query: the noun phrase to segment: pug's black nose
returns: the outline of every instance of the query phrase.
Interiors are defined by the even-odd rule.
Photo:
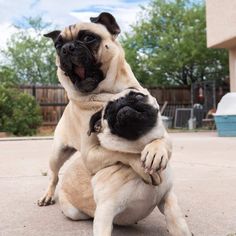
[[[74,45],[72,44],[70,44],[69,47],[69,52],[73,52],[75,49]]]
[[[67,53],[67,52],[66,48],[62,48],[62,52],[65,56]]]
[[[75,49],[75,47],[72,43],[69,43],[65,44],[62,48],[62,52],[65,56],[66,55],[69,53],[73,53]]]

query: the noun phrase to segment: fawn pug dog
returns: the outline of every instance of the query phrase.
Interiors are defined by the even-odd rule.
[[[102,155],[91,158],[90,152],[90,148],[82,155],[85,165],[94,173],[96,173],[104,167],[104,163],[109,163],[109,165],[120,162],[130,166],[142,177],[145,182],[155,185],[159,185],[161,182],[159,171],[165,169],[171,154],[171,143],[167,133],[163,125],[159,111],[159,106],[155,98],[151,96],[149,92],[145,89],[127,89],[115,95],[104,105],[105,107],[94,114],[91,118],[89,124],[89,129],[88,133],[89,137],[93,133],[98,133],[98,145],[108,150],[117,152],[116,154],[111,156]],[[154,140],[156,140],[156,145],[158,140],[161,140],[160,144],[165,140],[165,146],[158,145],[158,149],[153,150],[153,153],[148,153],[152,151],[149,146],[145,151],[145,146]],[[140,171],[140,161],[137,155],[128,155],[131,154],[139,154],[143,151],[147,155],[142,155],[141,160],[146,172],[152,174],[147,176],[143,175],[143,169]],[[162,155],[160,159],[155,157],[155,155],[159,156]]]
[[[58,174],[61,167],[65,161],[69,159],[74,152],[79,151],[88,159],[94,160],[94,163],[98,163],[100,156],[124,156],[119,153],[103,148],[99,143],[96,135],[87,136],[87,130],[91,116],[101,108],[113,95],[122,91],[128,88],[143,89],[136,79],[130,67],[126,61],[122,47],[116,39],[120,29],[114,17],[110,13],[103,12],[97,17],[90,18],[91,22],[84,22],[69,26],[62,31],[54,31],[45,35],[53,40],[57,54],[56,58],[57,74],[60,82],[65,89],[69,98],[69,102],[55,130],[52,152],[49,163],[51,174],[51,178],[47,189],[45,193],[38,202],[38,206],[46,206],[54,203],[53,199],[56,186],[58,182]],[[168,148],[165,138],[161,139],[155,140],[146,145],[142,155],[146,156],[150,159],[155,159],[155,162],[160,162],[164,155],[167,160],[166,153]],[[152,177],[156,174],[144,173],[137,160],[135,170],[147,183],[152,183]],[[104,158],[107,162],[103,163],[91,168],[87,167],[92,174],[102,167],[115,163],[111,158]],[[85,163],[91,163],[90,161]]]
[[[141,155],[143,161],[148,171],[155,172],[159,172],[159,181],[157,186],[145,184],[137,174],[129,167],[140,158],[140,153],[144,150],[146,145],[157,139],[167,141],[166,145],[169,157],[171,153],[171,143],[167,137],[168,135],[162,123],[157,102],[146,90],[138,90],[128,89],[118,94],[114,95],[112,99],[106,103],[103,109],[95,113],[91,118],[89,125],[89,135],[97,135],[101,145],[105,148],[114,152],[114,156],[109,156],[99,155],[100,162],[107,162],[103,158],[115,159],[128,165],[119,164],[113,165],[100,170],[92,177],[86,167],[86,161],[90,161],[93,169],[100,164],[85,158],[77,153],[77,158],[66,171],[63,178],[61,190],[59,192],[59,199],[62,210],[65,215],[71,219],[76,220],[81,220],[94,218],[94,224],[93,228],[94,236],[111,236],[113,223],[121,225],[133,224],[149,215],[153,210],[156,205],[165,216],[168,230],[172,236],[190,236],[191,234],[179,207],[174,193],[172,187],[172,180],[170,164],[164,156],[158,161],[147,155]],[[121,156],[117,157],[115,152],[123,153],[123,157]],[[160,154],[155,151],[156,156]]]
[[[125,153],[140,153],[144,149],[145,145],[156,139],[161,139],[167,137],[168,135],[162,121],[159,111],[159,105],[154,97],[152,97],[147,89],[127,89],[117,94],[116,94],[105,104],[103,108],[94,114],[90,119],[88,135],[92,133],[97,133],[100,144],[107,149]],[[164,157],[171,155],[171,143],[169,138],[165,138],[169,144],[168,152]],[[164,162],[158,164],[167,165],[167,160],[162,160]],[[156,165],[153,169],[157,167]]]

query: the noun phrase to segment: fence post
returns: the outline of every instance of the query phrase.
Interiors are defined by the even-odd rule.
[[[32,87],[32,97],[33,95],[36,99],[36,86],[34,84]]]

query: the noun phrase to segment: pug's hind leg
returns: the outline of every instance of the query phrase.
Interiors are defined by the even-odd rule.
[[[62,211],[64,215],[70,219],[75,221],[82,220],[87,220],[91,218],[91,217],[84,213],[74,206],[72,204],[67,198],[65,193],[64,193],[62,189],[59,194],[59,200],[61,208]]]
[[[116,212],[118,207],[115,208],[116,204],[115,205],[113,201],[106,201],[108,202],[98,203],[97,205],[94,218],[93,227],[93,235],[96,236],[111,236],[113,227],[113,223],[114,217],[120,212]]]
[[[180,208],[178,204],[177,199],[172,189],[164,198],[158,206],[159,210],[165,215],[166,222],[168,230],[171,236],[191,236],[192,234],[189,230],[188,226],[183,216]]]
[[[57,183],[58,183],[59,177],[58,178],[59,171],[63,164],[69,159],[72,154],[76,152],[76,150],[75,148],[63,145],[55,145],[54,143],[54,146],[52,154],[50,159],[49,164],[51,175],[49,184],[47,189],[45,193],[40,199],[38,202],[39,207],[40,206],[44,206],[51,205],[55,203],[54,199],[53,199]]]

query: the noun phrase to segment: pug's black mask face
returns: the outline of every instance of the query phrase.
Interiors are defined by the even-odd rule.
[[[65,72],[65,75],[69,77],[71,81],[74,85],[80,92],[87,93],[92,92],[105,77],[100,69],[101,64],[96,61],[95,56],[99,48],[101,41],[100,36],[89,31],[85,30],[80,30],[76,38],[71,41],[67,41],[59,34],[54,43],[56,50],[60,60],[60,65],[61,69]]]
[[[149,104],[148,103],[148,97],[142,93],[130,91],[127,95],[116,100],[108,103],[105,109],[104,116],[103,118],[107,120],[111,133],[119,136],[129,140],[136,140],[141,137],[147,133],[153,128],[155,127],[157,120],[158,113],[158,109]]]

